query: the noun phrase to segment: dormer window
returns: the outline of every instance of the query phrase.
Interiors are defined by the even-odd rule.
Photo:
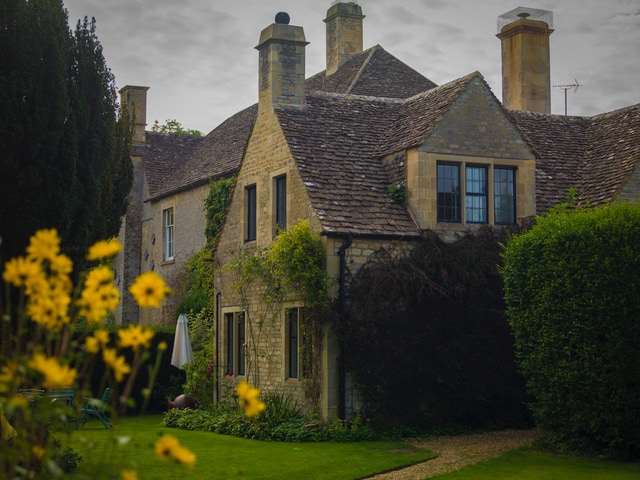
[[[471,164],[447,162],[437,162],[437,221],[444,223],[479,224],[512,224],[516,222],[516,194],[515,189],[516,171],[514,167],[493,166],[489,164]],[[493,212],[489,207],[493,204]]]

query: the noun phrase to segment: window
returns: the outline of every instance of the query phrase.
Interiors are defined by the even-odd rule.
[[[305,333],[303,320],[305,309],[300,307],[285,309],[285,338],[286,342],[285,353],[285,376],[290,379],[305,378],[311,378],[312,374],[312,340],[309,334]]]
[[[163,260],[172,260],[174,256],[174,212],[173,208],[168,208],[163,211],[163,237],[164,243]]]
[[[487,168],[483,166],[467,166],[465,170],[465,176],[466,190],[465,195],[466,219],[467,223],[487,223],[488,219],[487,206]]]
[[[224,313],[226,336],[225,341],[226,351],[225,362],[227,375],[245,375],[246,357],[247,346],[246,341],[246,324],[244,312],[236,312],[234,313]]]
[[[274,197],[275,227],[276,234],[279,230],[286,231],[287,221],[286,198],[287,194],[286,175],[282,175],[274,179],[274,189],[275,193]]]
[[[300,337],[300,328],[298,315],[299,313],[299,308],[294,308],[286,310],[287,350],[287,378],[299,378],[299,349],[300,345],[299,341]]]
[[[516,222],[515,209],[515,170],[512,168],[494,168],[494,198],[495,224],[512,224]]]
[[[245,187],[246,223],[246,232],[245,241],[255,241],[256,239],[257,201],[256,190],[256,184]]]
[[[459,165],[453,164],[438,164],[437,169],[437,219],[441,222],[461,222],[460,181],[460,170]]]
[[[437,163],[437,221],[453,223],[487,223],[491,220],[496,224],[503,224],[516,223],[516,200],[515,183],[516,169],[512,167],[492,167],[488,165],[445,163]],[[464,179],[460,176],[462,165],[464,169]],[[493,192],[488,188],[493,181]],[[462,214],[461,205],[464,205],[464,217]],[[489,211],[493,201],[493,212]],[[493,195],[492,201],[489,194]],[[464,189],[460,188],[463,183]]]

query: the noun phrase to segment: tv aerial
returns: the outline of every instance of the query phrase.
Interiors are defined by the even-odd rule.
[[[574,79],[574,84],[553,85],[553,87],[557,87],[563,89],[564,91],[564,110],[565,110],[564,114],[566,117],[567,113],[567,91],[569,90],[573,90],[575,94],[576,93],[578,89],[578,88],[583,85],[578,83],[577,79]]]

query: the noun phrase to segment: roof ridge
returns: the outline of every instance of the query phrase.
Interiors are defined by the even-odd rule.
[[[306,93],[312,96],[329,98],[333,98],[351,100],[374,101],[387,103],[394,104],[398,104],[403,103],[405,99],[394,97],[383,97],[345,93],[326,92],[321,90],[311,90]]]
[[[351,92],[361,77],[362,74],[367,65],[369,64],[371,59],[378,49],[381,48],[380,45],[376,45],[370,49],[370,53],[360,67],[358,71],[353,80],[345,92],[348,94]]]

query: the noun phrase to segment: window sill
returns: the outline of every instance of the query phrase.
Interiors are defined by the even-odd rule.
[[[162,266],[167,265],[174,264],[175,262],[175,257],[173,257],[173,258],[165,260],[162,261],[160,265]]]

